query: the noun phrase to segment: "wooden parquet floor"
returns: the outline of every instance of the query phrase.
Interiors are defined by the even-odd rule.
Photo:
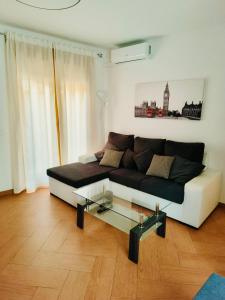
[[[43,189],[31,194],[22,193],[16,196],[4,196],[0,198],[0,300],[27,300],[31,299],[38,300],[78,300],[85,299],[108,300],[127,300],[136,299],[140,300],[161,299],[181,300],[192,299],[200,287],[213,271],[225,276],[225,206],[219,206],[207,220],[199,230],[194,229],[168,218],[167,223],[167,235],[165,239],[158,237],[154,233],[141,243],[140,263],[136,265],[129,261],[127,257],[128,245],[128,236],[112,227],[90,216],[86,216],[84,232],[75,226],[75,208],[50,195],[48,189]]]

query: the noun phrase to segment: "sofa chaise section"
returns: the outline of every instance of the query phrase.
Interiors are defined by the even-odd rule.
[[[76,207],[76,197],[74,193],[76,189],[103,179],[108,178],[108,173],[113,170],[115,170],[115,168],[99,166],[100,165],[96,162],[82,163],[78,162],[48,169],[47,174],[49,177],[49,185],[50,193],[55,196]]]
[[[85,185],[87,185],[103,179],[107,178],[110,171],[115,170],[115,168],[109,167],[101,166],[96,162],[85,164],[78,162],[48,169],[46,174],[50,177],[75,188],[79,188]]]

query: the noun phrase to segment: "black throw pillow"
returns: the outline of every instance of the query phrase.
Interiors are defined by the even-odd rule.
[[[170,172],[169,179],[171,179],[178,183],[183,184],[187,183],[189,181],[200,174],[205,167],[205,166],[200,163],[191,161],[183,158],[179,156],[175,156],[175,160],[174,161]]]
[[[129,149],[127,149],[124,154],[121,161],[121,166],[128,169],[136,169],[136,165],[134,159],[134,152]]]
[[[147,150],[145,151],[144,151],[135,155],[134,156],[134,160],[136,164],[138,170],[143,173],[146,173],[148,169],[153,158],[154,154],[151,150]]]

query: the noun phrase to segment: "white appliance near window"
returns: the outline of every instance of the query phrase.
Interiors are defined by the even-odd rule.
[[[125,47],[115,49],[111,50],[111,62],[116,64],[121,63],[132,61],[147,59],[150,55],[151,51],[151,47],[148,42],[145,42],[141,43]]]

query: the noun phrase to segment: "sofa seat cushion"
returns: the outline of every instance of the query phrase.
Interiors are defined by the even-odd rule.
[[[135,189],[139,189],[141,182],[145,177],[145,174],[142,173],[137,171],[138,170],[124,169],[126,168],[121,168],[110,172],[109,176],[110,180],[111,180],[118,183]]]
[[[103,179],[107,178],[110,171],[115,170],[115,168],[109,167],[101,166],[96,162],[92,163],[85,164],[79,163],[74,163],[61,166],[48,169],[47,171],[47,175],[51,177],[75,188],[78,188],[88,184],[90,184]]]
[[[140,190],[146,193],[148,193],[161,198],[180,204],[182,204],[184,200],[184,185],[182,185],[173,181],[166,179],[150,176],[145,176],[145,177],[142,181],[140,186]]]

